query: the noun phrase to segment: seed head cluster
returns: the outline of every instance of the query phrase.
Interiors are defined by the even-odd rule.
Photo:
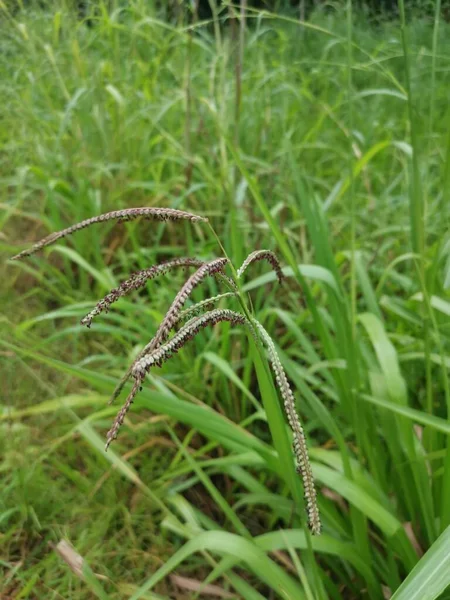
[[[221,258],[202,264],[196,271],[184,284],[176,296],[152,339],[141,351],[134,362],[128,369],[122,378],[114,391],[110,401],[111,403],[118,397],[129,378],[135,364],[144,356],[152,351],[163,343],[178,320],[179,313],[186,301],[191,295],[194,289],[209,275],[219,275],[229,260],[225,258]]]
[[[142,385],[146,375],[153,367],[160,366],[167,361],[205,328],[227,320],[233,325],[245,325],[259,344],[261,340],[266,346],[278,389],[282,397],[288,422],[293,433],[293,448],[297,463],[297,469],[303,481],[309,525],[313,534],[320,534],[321,526],[314,482],[304,432],[296,410],[294,396],[272,339],[262,325],[249,314],[235,280],[223,273],[229,258],[219,258],[206,262],[186,256],[167,261],[135,273],[110,292],[82,319],[81,323],[89,327],[96,316],[109,309],[112,304],[125,295],[144,286],[146,282],[177,267],[195,267],[196,271],[187,279],[178,292],[151,340],[142,350],[116,388],[113,399],[119,395],[130,375],[134,378],[132,388],[106,436],[106,450],[116,437],[128,411]],[[162,208],[144,207],[119,210],[88,219],[61,231],[50,235],[12,258],[19,259],[28,256],[66,236],[91,225],[112,220],[129,221],[138,218],[161,220],[188,220],[194,223],[208,220],[203,217],[181,210]],[[206,299],[184,310],[184,305],[198,286],[209,276],[213,276],[227,287],[229,291]],[[284,276],[276,255],[270,250],[258,250],[249,255],[236,273],[240,278],[252,263],[266,259],[272,267],[281,283]],[[246,315],[231,310],[219,308],[208,310],[220,301],[233,297],[239,299]],[[170,337],[172,330],[185,319],[189,319],[181,328]]]

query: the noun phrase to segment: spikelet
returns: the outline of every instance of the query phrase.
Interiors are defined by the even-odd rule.
[[[175,209],[151,207],[140,207],[113,211],[94,217],[85,220],[77,224],[71,226],[61,231],[53,233],[36,243],[30,248],[21,252],[17,255],[13,256],[11,260],[17,260],[31,255],[38,251],[75,232],[97,223],[103,223],[112,220],[117,220],[121,222],[129,221],[141,217],[145,219],[164,221],[188,220],[192,222],[208,222],[207,218],[187,212]]]
[[[317,503],[316,492],[313,475],[308,453],[304,431],[297,413],[295,406],[295,399],[279,357],[272,339],[263,326],[254,318],[253,323],[260,334],[267,348],[271,365],[275,375],[276,383],[280,391],[282,397],[287,418],[292,431],[294,440],[293,447],[297,462],[297,471],[301,475],[303,483],[309,526],[313,534],[319,535],[321,530],[321,525],[319,511]]]
[[[222,283],[232,292],[236,293],[238,292],[238,288],[234,280],[222,272],[220,271],[215,274],[216,279]]]
[[[144,378],[152,366],[161,366],[164,362],[168,360],[199,333],[203,329],[223,321],[228,321],[234,325],[245,324],[247,320],[244,316],[239,313],[225,309],[215,309],[193,319],[183,327],[168,341],[134,363],[132,371],[134,382],[132,389],[125,403],[118,413],[114,422],[107,434],[106,449],[117,436],[118,432],[131,405],[136,395],[140,389]]]
[[[267,260],[270,264],[275,272],[279,283],[281,283],[284,277],[279,261],[276,255],[272,251],[268,250],[258,250],[253,252],[247,257],[242,265],[237,272],[238,277],[241,277],[250,264],[257,261],[263,260]]]
[[[81,324],[90,327],[94,318],[104,311],[108,311],[111,305],[125,295],[144,286],[147,281],[155,278],[166,273],[170,270],[177,267],[200,267],[205,261],[188,257],[183,257],[170,260],[135,273],[117,287],[112,290],[101,300],[96,305],[86,316],[81,319]]]

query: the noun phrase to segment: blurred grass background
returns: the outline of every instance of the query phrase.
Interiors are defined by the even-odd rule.
[[[187,598],[202,597],[339,599],[388,598],[450,523],[449,392],[450,239],[449,230],[450,137],[449,133],[450,31],[437,2],[426,15],[407,8],[405,15],[376,21],[350,3],[315,8],[302,23],[294,11],[279,13],[211,2],[210,19],[197,19],[183,11],[168,15],[149,1],[99,3],[87,22],[65,3],[18,6],[1,2],[0,80],[1,274],[1,394],[0,598]],[[282,288],[258,265],[246,283],[256,313],[275,340],[294,390],[309,438],[324,527],[324,536],[311,540],[303,530],[283,465],[274,451],[262,400],[274,392],[256,371],[245,334],[223,325],[201,336],[149,379],[110,452],[103,453],[103,438],[118,408],[105,403],[115,384],[139,349],[150,339],[184,277],[181,273],[150,283],[145,291],[123,300],[87,332],[78,322],[94,303],[132,271],[174,256],[215,257],[221,251],[206,228],[187,224],[138,223],[92,228],[23,263],[7,263],[8,256],[48,233],[110,209],[144,205],[180,208],[208,216],[236,267],[256,247],[276,250],[290,275]],[[51,549],[63,537],[70,541],[96,574],[83,581]],[[417,598],[430,598],[431,582],[424,578],[418,592]],[[220,292],[214,282],[206,283],[211,294]]]

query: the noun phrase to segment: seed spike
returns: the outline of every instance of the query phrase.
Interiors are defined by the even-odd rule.
[[[229,321],[234,325],[241,324],[245,324],[247,321],[246,317],[239,313],[228,309],[214,309],[192,319],[187,323],[168,341],[160,345],[136,361],[132,369],[132,376],[142,380],[151,367],[157,364],[159,365],[167,361],[187,343],[191,340],[203,329],[208,326],[214,325],[223,321]]]
[[[199,267],[205,262],[198,259],[187,257],[183,257],[170,260],[137,272],[124,281],[117,287],[112,290],[101,300],[96,305],[86,316],[81,319],[81,324],[90,327],[94,318],[100,314],[109,310],[110,306],[122,297],[144,286],[147,281],[155,278],[166,273],[173,268],[182,267]]]
[[[65,237],[85,228],[97,223],[103,223],[112,220],[116,220],[120,222],[130,221],[141,217],[145,219],[164,221],[188,220],[192,222],[208,222],[207,218],[184,211],[168,208],[146,207],[123,209],[110,212],[87,219],[58,232],[54,232],[39,241],[29,248],[13,256],[11,260],[18,260],[27,257]]]
[[[141,358],[156,348],[166,339],[178,318],[178,315],[186,301],[191,295],[194,289],[208,276],[220,273],[228,262],[228,258],[219,258],[203,264],[192,274],[181,288],[176,296],[154,336],[150,342],[146,345],[124,375],[114,391],[109,403],[111,405],[120,394],[129,377],[134,366]]]
[[[303,483],[309,526],[313,535],[320,535],[321,529],[321,524],[319,511],[317,503],[317,497],[311,465],[304,432],[295,405],[295,399],[279,357],[272,339],[260,322],[253,318],[253,322],[266,346],[268,351],[269,358],[275,377],[277,386],[279,389],[282,397],[287,418],[294,437],[293,448],[297,461],[297,472],[301,475]]]
[[[112,441],[117,438],[118,432],[132,403],[133,403],[135,397],[141,388],[142,380],[136,377],[132,389],[126,400],[124,404],[118,413],[111,428],[108,432],[106,437],[107,439],[105,447],[105,451],[107,451]]]
[[[151,367],[160,366],[168,360],[199,333],[203,329],[208,326],[214,325],[223,321],[229,321],[234,325],[246,323],[246,318],[239,313],[230,310],[222,309],[218,309],[208,312],[194,319],[182,328],[167,342],[154,349],[153,351],[134,363],[131,372],[134,379],[134,383],[132,389],[123,406],[119,411],[107,435],[106,450],[117,436],[120,428],[131,405],[135,397],[142,387],[142,383],[146,375],[149,371]]]
[[[257,250],[248,255],[244,262],[237,272],[238,277],[241,277],[247,268],[254,262],[264,260],[268,261],[272,267],[276,274],[278,280],[281,285],[284,278],[280,263],[275,253],[269,250]]]

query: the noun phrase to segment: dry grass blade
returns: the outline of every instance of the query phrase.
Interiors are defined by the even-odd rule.
[[[60,540],[54,549],[75,574],[80,578],[83,578],[83,570],[84,560],[82,556],[65,540]]]
[[[12,257],[12,260],[17,260],[31,255],[65,237],[85,228],[97,223],[102,223],[113,220],[117,220],[120,222],[130,221],[139,218],[154,220],[165,221],[188,220],[192,222],[208,222],[207,218],[187,212],[175,209],[151,207],[140,207],[113,211],[87,219],[58,232],[53,233],[36,243],[30,248],[23,251]]]
[[[70,543],[63,539],[62,538],[55,547],[50,541],[50,546],[56,551],[61,558],[75,574],[79,578],[85,580],[91,571],[86,561],[73,547]],[[108,577],[105,576],[98,573],[91,573],[95,578],[101,580],[108,580]]]
[[[154,349],[152,352],[142,357],[134,363],[131,372],[135,380],[132,389],[123,406],[118,413],[111,428],[107,434],[106,450],[117,436],[118,432],[131,405],[135,397],[140,389],[144,378],[152,366],[161,366],[164,362],[168,360],[199,333],[203,329],[208,326],[211,326],[223,321],[231,322],[233,325],[240,324],[245,324],[247,321],[245,317],[239,313],[225,309],[216,309],[198,317],[192,320],[183,327],[167,342]]]
[[[81,319],[81,324],[90,327],[94,318],[103,312],[109,310],[110,306],[122,297],[144,286],[147,281],[155,278],[166,273],[173,268],[182,267],[199,267],[205,262],[201,260],[187,257],[183,257],[161,263],[135,273],[117,287],[112,290],[101,300],[96,305],[86,316]]]
[[[195,579],[181,576],[173,573],[170,577],[171,581],[178,587],[185,590],[199,594],[202,596],[210,596],[218,598],[232,599],[237,600],[236,594],[227,591],[216,585],[204,583]]]
[[[237,272],[238,277],[240,278],[245,271],[252,263],[257,261],[266,260],[271,265],[277,276],[279,283],[281,283],[284,277],[281,267],[280,263],[275,253],[269,250],[258,250],[249,254],[242,265]]]

